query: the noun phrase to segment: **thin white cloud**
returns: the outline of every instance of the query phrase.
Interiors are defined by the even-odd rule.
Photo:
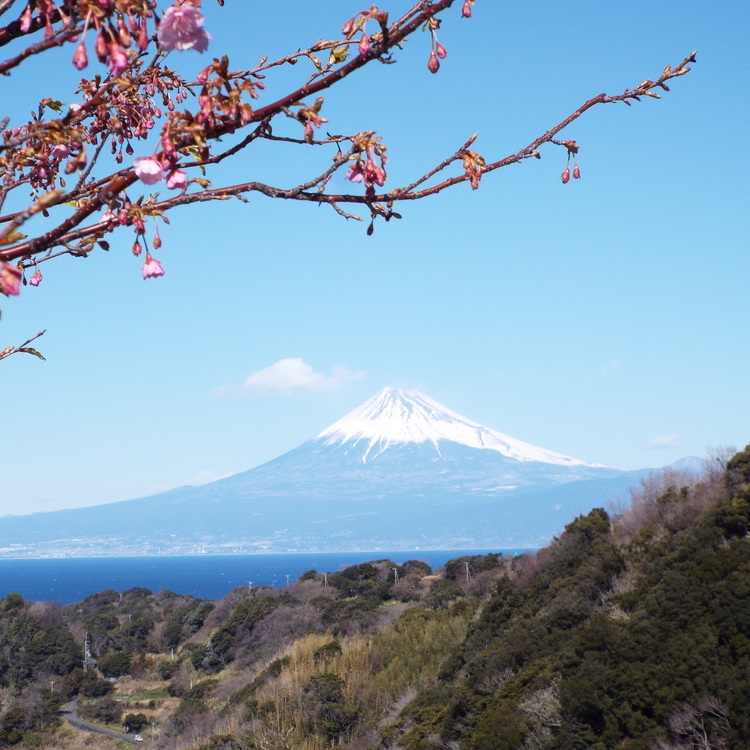
[[[617,359],[611,359],[600,366],[600,375],[605,376],[613,372],[618,369],[621,365],[621,361]]]
[[[223,479],[233,475],[235,472],[223,473],[216,472],[213,470],[204,470],[199,472],[184,482],[184,484],[192,486],[199,486]]]
[[[228,397],[247,397],[263,395],[286,395],[304,392],[315,392],[338,389],[346,383],[363,378],[366,373],[359,371],[354,371],[342,366],[333,366],[329,375],[316,371],[300,357],[281,359],[269,366],[250,374],[243,384],[225,386],[216,390],[213,395]]]
[[[650,440],[647,446],[648,449],[657,450],[667,449],[679,446],[684,442],[684,438],[676,434],[671,435],[666,435],[657,437]]]

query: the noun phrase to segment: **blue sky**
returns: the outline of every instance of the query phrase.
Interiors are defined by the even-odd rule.
[[[298,445],[387,385],[416,388],[461,414],[527,442],[591,461],[627,468],[658,466],[715,447],[750,443],[748,258],[750,77],[746,55],[750,8],[745,1],[719,2],[544,3],[531,14],[527,3],[477,0],[473,20],[459,19],[460,4],[446,14],[439,38],[449,51],[437,76],[427,72],[428,36],[414,37],[391,66],[372,66],[327,95],[323,111],[331,133],[376,129],[389,147],[388,187],[412,180],[479,131],[475,148],[490,161],[515,152],[599,92],[620,93],[698,49],[698,64],[660,100],[598,107],[563,133],[579,142],[582,179],[562,186],[563,151],[546,147],[542,158],[486,175],[478,192],[464,186],[432,199],[400,207],[404,220],[378,225],[370,238],[363,223],[344,220],[328,208],[257,198],[175,210],[162,234],[164,278],[142,281],[129,230],[112,236],[112,252],[44,264],[44,283],[2,303],[1,345],[17,344],[44,327],[48,333],[37,343],[48,361],[15,355],[0,364],[3,422],[0,514],[42,511],[128,499],[249,469]],[[336,33],[359,3],[264,3],[257,12],[239,0],[228,0],[223,10],[205,0],[206,24],[213,38],[208,54],[229,53],[233,68],[246,67]],[[212,174],[215,184],[254,179],[291,187],[328,163],[327,151],[282,147],[251,151]],[[40,60],[3,83],[5,112],[18,119],[42,96],[71,97],[68,49],[53,69]],[[309,74],[302,63],[267,81],[267,99]],[[173,62],[188,75],[206,64],[208,55],[185,53]],[[395,1],[386,7],[394,17],[408,4]]]

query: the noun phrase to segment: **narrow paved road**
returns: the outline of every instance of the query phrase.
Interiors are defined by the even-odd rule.
[[[112,737],[130,744],[141,746],[143,744],[133,739],[133,735],[129,735],[111,730],[83,720],[77,716],[77,702],[72,700],[65,708],[61,714],[63,718],[72,726],[80,730],[87,731]]]

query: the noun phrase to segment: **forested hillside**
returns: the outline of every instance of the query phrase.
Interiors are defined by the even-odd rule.
[[[0,745],[39,748],[119,747],[119,740],[84,733],[60,721],[59,710],[75,698],[79,715],[99,724],[144,735],[144,746],[178,750],[372,749],[601,750],[742,749],[750,743],[750,446],[722,466],[715,466],[699,478],[672,472],[650,478],[621,513],[597,509],[574,520],[550,546],[536,554],[458,558],[436,573],[417,560],[400,566],[384,559],[334,572],[309,571],[287,589],[236,589],[218,603],[143,589],[101,593],[66,607],[27,602],[12,594],[0,601]],[[82,664],[85,640],[92,658]]]

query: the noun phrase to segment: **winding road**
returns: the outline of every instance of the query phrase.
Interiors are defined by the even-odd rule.
[[[134,745],[142,745],[142,741],[135,741],[134,736],[114,731],[86,721],[78,717],[77,712],[77,702],[72,700],[61,713],[62,718],[75,728],[81,730],[99,734],[109,736]]]

